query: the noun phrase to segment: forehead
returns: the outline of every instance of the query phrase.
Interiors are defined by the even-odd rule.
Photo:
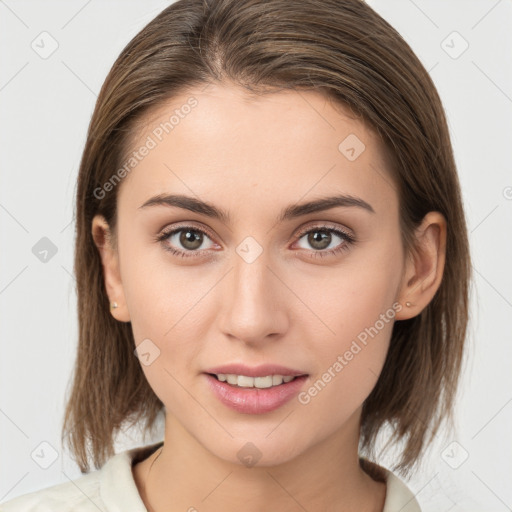
[[[255,95],[235,85],[210,84],[180,93],[142,118],[133,134],[125,161],[132,160],[122,184],[118,199],[137,207],[153,195],[176,192],[207,197],[210,202],[243,199],[247,207],[266,206],[273,203],[296,202],[303,198],[313,198],[333,192],[357,195],[372,203],[375,209],[389,207],[397,198],[383,144],[376,134],[348,109],[317,91],[281,91]]]

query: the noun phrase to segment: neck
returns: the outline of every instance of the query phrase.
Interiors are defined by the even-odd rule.
[[[225,460],[214,455],[192,437],[175,418],[168,414],[166,420],[164,446],[134,468],[135,479],[143,500],[150,512],[174,512],[186,510],[213,510],[255,512],[263,510],[281,510],[286,512],[322,510],[327,512],[382,511],[385,497],[385,484],[374,480],[360,468],[358,453],[359,429],[359,415],[346,422],[343,430],[335,433],[291,459],[276,465],[251,466]]]

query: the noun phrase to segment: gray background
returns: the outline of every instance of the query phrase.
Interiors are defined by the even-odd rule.
[[[65,394],[68,388],[77,341],[76,306],[73,275],[74,198],[76,175],[87,128],[100,87],[119,52],[137,32],[171,2],[156,1],[0,1],[0,180],[0,322],[1,330],[0,385],[0,501],[81,476],[79,470],[61,446],[60,436]],[[509,164],[512,135],[511,1],[372,0],[367,2],[399,31],[420,58],[436,84],[447,113],[467,214],[475,274],[468,354],[457,411],[458,433],[439,435],[427,455],[425,465],[408,483],[425,511],[504,511],[512,508],[512,396],[510,319],[512,311],[512,274],[510,270],[512,221],[512,175]],[[139,432],[125,432],[115,447],[122,450],[161,439],[162,430],[153,438],[142,439]]]

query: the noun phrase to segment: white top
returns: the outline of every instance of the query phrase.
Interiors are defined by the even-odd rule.
[[[0,504],[0,512],[147,512],[134,480],[132,470],[132,464],[146,458],[163,444],[159,443],[124,451],[110,458],[101,469],[86,474],[72,481],[62,483],[29,493]],[[383,512],[421,512],[419,505],[411,491],[399,478],[387,469],[382,468],[386,476],[387,490]]]

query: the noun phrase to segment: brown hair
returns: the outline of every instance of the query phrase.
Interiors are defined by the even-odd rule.
[[[74,266],[78,299],[79,343],[71,393],[68,399],[62,432],[82,472],[89,471],[87,441],[96,469],[114,454],[114,437],[126,420],[134,425],[145,419],[144,432],[150,429],[164,406],[149,386],[134,351],[135,345],[130,323],[118,322],[110,315],[100,256],[91,234],[92,218],[97,214],[104,214],[115,239],[117,187],[100,198],[97,192],[121,166],[135,128],[142,117],[177,94],[199,85],[230,80],[255,94],[281,89],[300,90],[321,90],[326,96],[348,107],[379,135],[392,163],[391,170],[399,197],[404,247],[411,249],[413,231],[428,211],[440,211],[447,220],[446,261],[442,283],[430,304],[415,318],[395,322],[387,358],[378,382],[363,406],[360,449],[372,457],[377,434],[386,423],[393,428],[392,440],[404,444],[394,468],[405,475],[418,460],[444,419],[452,419],[452,408],[461,367],[468,315],[470,264],[466,226],[451,142],[442,104],[429,74],[398,32],[361,0],[179,0],[165,9],[128,43],[110,70],[97,100],[79,170],[76,203],[76,241]]]

